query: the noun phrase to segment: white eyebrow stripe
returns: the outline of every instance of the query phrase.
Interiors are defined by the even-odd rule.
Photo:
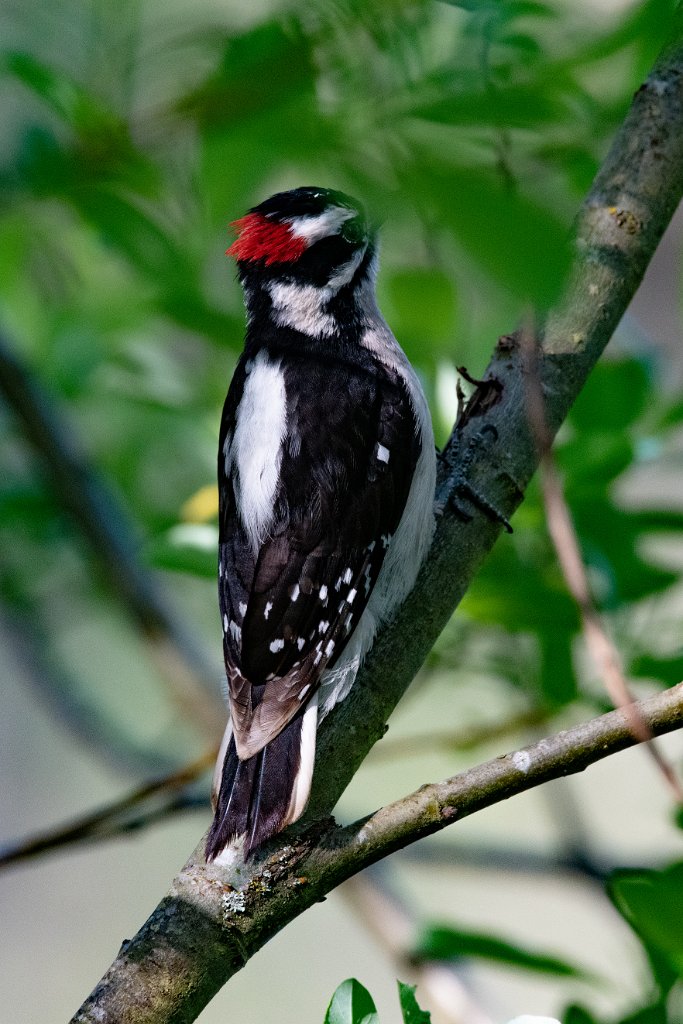
[[[346,221],[355,217],[357,212],[347,207],[333,206],[316,216],[301,216],[293,218],[287,220],[292,234],[296,237],[304,239],[309,246],[322,238],[339,233],[342,226]]]

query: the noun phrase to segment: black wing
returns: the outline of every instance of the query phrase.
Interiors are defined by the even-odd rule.
[[[282,364],[287,398],[287,436],[284,443],[273,524],[257,552],[252,549],[236,508],[232,476],[225,476],[223,447],[233,428],[244,366],[239,367],[224,409],[219,458],[220,507],[220,600],[233,727],[240,757],[252,756],[281,731],[317,689],[323,670],[334,665],[363,612],[404,509],[420,448],[414,411],[400,376],[337,364],[333,372],[310,358],[289,359]]]

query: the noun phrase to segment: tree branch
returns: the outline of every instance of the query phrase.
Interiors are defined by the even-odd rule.
[[[218,753],[217,749],[211,749],[200,758],[178,770],[136,788],[124,797],[112,802],[99,810],[84,815],[66,825],[58,826],[26,839],[0,845],[0,870],[12,864],[71,844],[113,837],[133,828],[139,828],[182,806],[179,797],[185,789],[213,766]],[[134,818],[133,813],[142,805],[146,805],[142,817]],[[162,803],[157,799],[152,806],[152,798],[161,797]]]
[[[170,892],[134,939],[125,945],[98,987],[74,1017],[71,1024],[190,1023],[221,986],[273,935],[345,880],[389,854],[476,812],[553,779],[579,772],[610,755],[637,744],[624,711],[617,710],[440,782],[424,786],[415,792],[344,828],[328,819],[280,847],[244,874],[237,864],[231,873],[232,882],[245,882],[239,889],[230,884],[226,871],[202,863],[202,844],[175,880]],[[683,683],[636,705],[654,736],[683,727]]]
[[[349,697],[327,718],[320,732],[314,789],[305,822],[270,845],[270,857],[221,869],[204,865],[201,844],[147,923],[124,949],[72,1023],[189,1022],[218,990],[270,937],[346,878],[389,853],[479,809],[555,777],[571,773],[635,742],[621,712],[614,712],[507,757],[493,760],[445,783],[428,786],[346,829],[335,829],[325,818],[372,745],[385,733],[385,723],[497,537],[500,527],[478,514],[466,524],[447,509],[448,489],[442,480],[437,497],[444,506],[430,554],[414,590],[392,624],[382,632]],[[673,41],[659,57],[649,77],[638,93],[578,217],[573,265],[566,288],[540,339],[538,368],[550,433],[556,432],[628,305],[683,192],[683,12],[673,18]],[[516,337],[501,339],[486,375],[502,384],[500,399],[486,414],[486,423],[495,427],[498,439],[473,466],[473,483],[509,515],[519,503],[539,458],[527,418],[523,358]],[[679,686],[639,706],[654,734],[683,725],[683,692]],[[464,446],[482,426],[482,416],[472,415],[461,431]]]

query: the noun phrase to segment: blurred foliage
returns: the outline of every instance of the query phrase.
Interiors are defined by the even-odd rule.
[[[683,931],[681,927],[681,914],[683,910],[683,862],[677,862],[661,870],[641,870],[617,871],[610,880],[608,890],[616,908],[630,926],[642,944],[650,969],[644,984],[643,1005],[628,1013],[618,1024],[664,1024],[683,1021]],[[582,1007],[574,1005],[568,1008],[564,1018],[564,1024],[598,1024],[598,1019]]]
[[[501,964],[561,977],[579,977],[583,972],[559,958],[531,951],[495,936],[463,931],[450,926],[430,924],[419,936],[412,954],[413,959],[417,961],[452,961],[462,958],[479,958]]]
[[[312,183],[343,189],[361,198],[384,225],[380,305],[426,384],[440,441],[445,439],[454,415],[456,363],[480,373],[497,336],[518,324],[532,304],[541,316],[563,282],[572,217],[619,122],[665,36],[673,0],[641,0],[608,17],[589,6],[525,0],[327,0],[172,6],[141,0],[57,0],[52,4],[4,5],[0,24],[0,335],[40,386],[67,444],[79,447],[110,489],[112,518],[136,539],[142,566],[157,574],[221,672],[215,597],[215,454],[221,405],[242,342],[242,297],[223,253],[231,238],[226,225],[274,190]],[[34,663],[36,683],[90,743],[135,769],[180,760],[197,748],[130,620],[90,561],[77,523],[65,515],[12,407],[0,402],[0,597]],[[681,510],[632,484],[648,466],[664,478],[679,474],[683,406],[649,341],[623,343],[594,373],[557,442],[558,458],[595,593],[633,679],[666,686],[683,678],[683,648],[667,602],[679,578],[671,553],[683,526]],[[499,679],[512,694],[554,715],[579,699],[600,711],[607,703],[578,638],[578,620],[548,539],[538,486],[533,484],[508,536],[502,537],[430,659],[427,673],[478,673]],[[681,949],[675,922],[647,907],[683,905],[681,871],[615,879],[613,900],[648,948],[660,1006],[680,973]],[[489,954],[537,969],[560,962],[472,934]],[[354,990],[331,1022],[373,1015],[370,997]],[[405,1020],[421,1020],[403,993]],[[592,1019],[574,1007],[570,1024]]]

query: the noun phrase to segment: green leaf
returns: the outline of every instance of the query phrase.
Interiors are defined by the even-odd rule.
[[[179,102],[179,112],[193,117],[206,129],[223,129],[238,125],[253,131],[257,116],[279,112],[283,105],[291,102],[293,96],[312,92],[314,85],[314,63],[308,39],[291,20],[286,27],[273,20],[257,26],[244,34],[231,37],[226,42],[222,59],[217,69],[192,93]],[[292,121],[283,125],[283,129],[292,135]]]
[[[380,292],[380,303],[409,357],[418,363],[424,359],[425,344],[434,352],[440,349],[448,352],[452,351],[452,341],[456,325],[456,298],[453,284],[448,275],[436,269],[415,267],[398,270],[383,276]]]
[[[593,1016],[583,1007],[576,1004],[571,1004],[566,1010],[563,1016],[563,1024],[598,1024],[597,1019]]]
[[[431,1019],[430,1013],[421,1009],[418,1004],[415,995],[416,986],[411,986],[403,983],[399,980],[397,983],[399,991],[399,996],[403,1017],[404,1024],[430,1024]]]
[[[494,936],[463,931],[449,926],[438,926],[427,927],[420,937],[413,955],[420,960],[450,960],[465,957],[475,957],[511,966],[562,977],[585,977],[585,973],[567,962],[553,956],[529,950]]]
[[[656,1001],[629,1014],[621,1020],[621,1024],[669,1024],[670,1020],[667,1010],[666,1002],[662,999]]]
[[[469,12],[494,11],[499,7],[499,0],[444,0],[450,6],[456,7]]]
[[[410,115],[441,124],[477,126],[492,125],[496,127],[523,128],[537,128],[562,118],[564,110],[557,100],[533,87],[515,85],[504,89],[471,91],[460,91],[454,95],[445,95],[431,102],[417,105],[410,110]],[[510,38],[510,44],[520,45],[519,37]]]
[[[405,191],[415,197],[415,204],[424,206],[435,223],[451,231],[456,240],[494,279],[521,302],[530,301],[538,308],[545,309],[557,294],[568,265],[568,225],[552,210],[540,205],[537,195],[525,194],[521,188],[510,189],[499,174],[487,167],[465,168],[446,161],[438,152],[417,154],[414,165],[395,169],[403,176]]]
[[[662,870],[621,871],[616,873],[610,881],[608,890],[618,910],[648,947],[652,947],[661,954],[678,977],[683,977],[683,860]]]
[[[577,697],[577,680],[572,657],[572,635],[569,631],[548,629],[539,634],[541,660],[540,683],[543,697],[550,708],[559,708],[569,703]]]
[[[10,51],[0,56],[0,71],[12,75],[49,105],[57,114],[79,132],[124,131],[122,123],[116,114],[104,106],[101,101],[66,74],[48,66],[29,53],[18,51]]]
[[[571,412],[571,422],[577,429],[591,433],[603,431],[608,432],[623,430],[637,420],[645,409],[651,389],[651,384],[649,368],[643,361],[632,359],[607,360],[596,365]]]
[[[636,677],[654,679],[666,687],[674,686],[683,679],[683,654],[676,654],[669,657],[656,655],[649,653],[643,653],[631,658],[628,668],[629,674]]]
[[[527,537],[528,550],[517,550],[515,546],[518,542],[513,538],[503,537],[464,597],[461,607],[472,618],[482,622],[500,624],[513,632],[550,630],[561,631],[576,631],[579,619],[575,604],[569,596],[546,539],[536,535]]]
[[[495,13],[496,17],[502,22],[511,20],[517,17],[554,17],[555,13],[545,4],[536,0],[495,0],[444,0],[450,5],[471,12],[478,12]]]
[[[145,553],[148,563],[156,567],[178,572],[183,572],[209,579],[215,578],[217,570],[218,537],[216,528],[208,524],[193,524],[188,523],[177,525],[162,535],[155,538],[148,543]]]
[[[521,17],[536,17],[553,18],[557,16],[557,12],[550,8],[547,4],[533,0],[510,0],[504,6],[506,18]]]
[[[379,1024],[379,1020],[374,1002],[366,988],[353,977],[341,983],[336,990],[327,1009],[324,1024]]]
[[[683,419],[683,398],[669,404],[665,409],[659,420],[660,425],[664,427],[678,425]]]

